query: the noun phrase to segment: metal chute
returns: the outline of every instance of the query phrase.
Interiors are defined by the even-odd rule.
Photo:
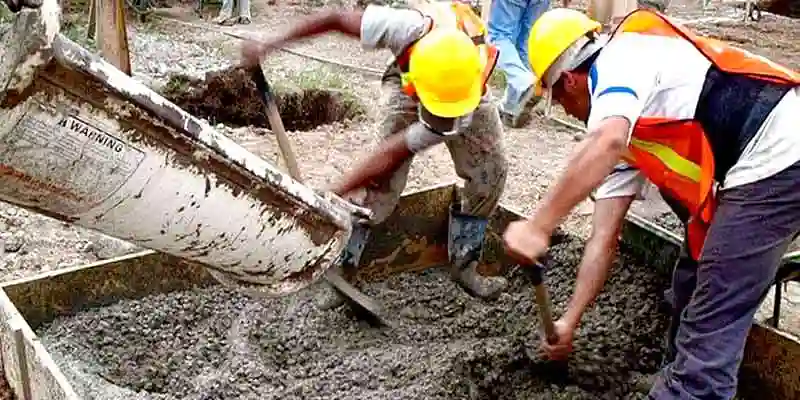
[[[60,11],[56,0],[45,0],[39,9],[20,11],[0,50],[0,200],[148,248],[204,264],[222,280],[246,285],[272,297],[299,291],[323,276],[343,249],[350,235],[352,214],[369,215],[362,210],[329,193],[321,193],[304,186],[268,162],[253,155],[203,121],[191,115],[59,33]]]

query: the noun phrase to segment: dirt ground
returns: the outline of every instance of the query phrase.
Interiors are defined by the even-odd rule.
[[[299,129],[289,133],[304,177],[313,186],[321,186],[338,177],[376,143],[375,128],[380,85],[376,77],[285,53],[275,53],[263,64],[273,85],[287,87],[282,105],[305,98],[309,87],[332,89],[332,94],[322,94],[347,107],[360,103],[351,119],[312,128],[306,115],[296,115],[283,120],[289,129]],[[136,246],[25,211],[2,202],[0,206],[0,233],[2,256],[0,279],[9,280],[49,270],[83,264],[136,251]],[[147,24],[131,26],[130,37],[134,76],[155,88],[167,90],[170,76],[184,75],[189,86],[208,72],[224,69],[237,62],[239,41],[211,29],[194,28],[167,20],[155,20]],[[505,130],[510,170],[508,184],[502,199],[503,203],[527,213],[531,211],[548,186],[557,176],[575,142],[575,131],[537,116],[527,128]],[[698,31],[745,47],[796,69],[800,68],[800,33],[796,21],[765,14],[760,22],[744,25],[738,22],[696,26]],[[266,159],[282,165],[276,144],[262,115],[254,107],[243,114],[228,116],[213,113],[207,104],[187,94],[183,100],[192,111],[207,118],[250,150]],[[364,52],[357,43],[335,34],[291,46],[298,51],[362,67],[381,69],[389,57],[388,52]],[[228,31],[263,37],[274,33],[315,8],[305,4],[270,4],[256,0],[253,4],[253,21],[251,25],[221,28]],[[448,152],[442,147],[417,156],[409,177],[408,189],[415,189],[438,183],[457,180]],[[800,284],[786,288],[782,325],[800,335]],[[586,203],[564,224],[569,231],[584,238],[586,234],[592,206]],[[717,5],[704,13],[686,5],[669,14],[685,19],[714,15],[734,15],[739,11]],[[659,216],[667,211],[659,200],[651,200],[636,208]],[[191,23],[204,23],[189,11],[175,9],[171,14]],[[238,103],[240,91],[225,100]],[[219,124],[222,119],[229,121],[226,126]],[[772,308],[768,299],[763,308]],[[579,1],[574,7],[585,8]],[[766,310],[758,315],[763,319]]]

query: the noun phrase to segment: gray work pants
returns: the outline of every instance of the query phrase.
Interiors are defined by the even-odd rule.
[[[673,319],[669,332],[670,358],[658,375],[649,395],[650,399],[732,399],[736,392],[738,371],[742,360],[745,343],[757,309],[775,278],[780,261],[792,240],[800,231],[800,162],[773,176],[761,181],[722,191],[719,196],[719,204],[707,237],[699,262],[693,262],[684,249],[673,273]],[[685,218],[685,212],[678,207],[673,207],[677,214]]]

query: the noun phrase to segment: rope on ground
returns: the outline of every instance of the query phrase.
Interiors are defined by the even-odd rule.
[[[378,77],[383,76],[383,71],[378,69],[360,66],[341,62],[291,49],[280,47],[279,50],[284,52],[290,54],[320,62],[358,71],[364,73]],[[212,30],[223,34],[227,36],[242,40],[258,40],[258,38],[233,32],[228,31],[206,23],[200,24],[181,20],[161,15],[155,15],[160,19],[171,22],[174,22],[200,30]]]

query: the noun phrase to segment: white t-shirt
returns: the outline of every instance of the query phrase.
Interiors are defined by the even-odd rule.
[[[589,86],[591,98],[591,110],[587,125],[589,131],[595,130],[603,119],[615,116],[625,117],[633,126],[640,116],[685,119],[693,118],[710,63],[691,43],[683,39],[630,33],[622,33],[614,37],[599,54],[589,74]],[[789,167],[800,160],[800,87],[788,92],[769,115],[736,162],[727,173],[720,189],[732,188],[765,179]],[[595,199],[635,195],[641,198],[646,180],[640,172],[622,161],[595,192]]]
[[[428,25],[425,16],[419,11],[412,9],[401,9],[376,5],[368,5],[363,14],[360,33],[362,46],[366,49],[389,49],[396,58],[412,43],[426,33]],[[419,110],[420,120],[409,127],[406,133],[406,142],[409,149],[415,153],[426,149],[445,141],[446,137],[450,135],[460,134],[472,121],[472,113],[456,118],[444,118],[431,115],[419,104]],[[480,102],[479,106],[491,103],[491,92],[487,90]],[[400,75],[399,69],[390,67],[388,73]]]

